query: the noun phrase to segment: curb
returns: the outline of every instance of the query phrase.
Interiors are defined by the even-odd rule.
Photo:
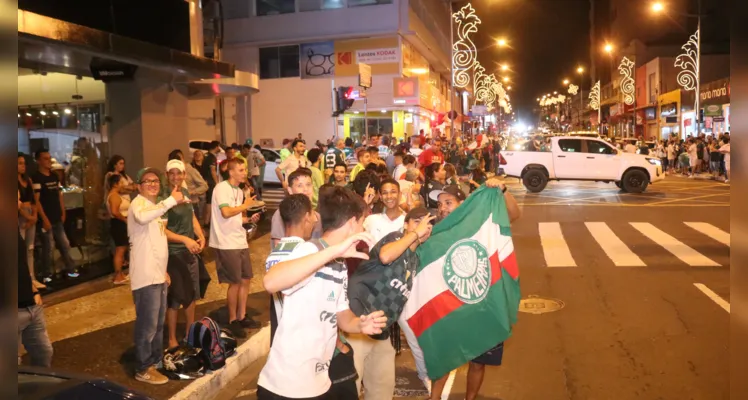
[[[225,366],[219,370],[205,375],[197,379],[169,399],[171,400],[189,400],[208,399],[213,398],[245,369],[255,361],[269,353],[270,341],[270,326],[266,326],[244,343],[238,347],[235,355],[227,359]]]

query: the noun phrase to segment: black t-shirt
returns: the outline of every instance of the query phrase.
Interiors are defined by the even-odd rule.
[[[20,201],[25,203],[27,202],[35,205],[34,191],[33,187],[33,183],[29,182],[27,178],[27,184],[25,188],[19,181],[18,183],[18,189],[20,193]]]
[[[392,232],[380,240],[369,252],[369,260],[365,260],[358,266],[349,279],[348,288],[349,307],[354,314],[359,316],[380,310],[384,312],[388,319],[387,324],[382,333],[371,337],[378,340],[383,340],[389,337],[389,327],[397,321],[408,299],[413,282],[413,278],[419,263],[419,259],[416,253],[408,248],[403,254],[390,264],[384,266],[379,257],[379,253],[384,245],[398,240],[405,235],[401,232]]]
[[[25,240],[21,236],[19,231],[18,234],[18,308],[30,307],[35,305],[34,296],[31,279],[27,264],[27,257],[23,256],[26,252]]]
[[[217,160],[216,156],[212,153],[208,152],[205,156],[201,168],[201,174],[206,181],[209,187],[215,187],[216,183],[213,178],[211,170],[216,168]]]
[[[39,201],[46,216],[52,224],[61,221],[62,214],[62,210],[60,202],[60,195],[61,191],[59,179],[55,173],[50,173],[50,175],[45,175],[40,172],[36,172],[32,178],[35,193],[39,193]]]

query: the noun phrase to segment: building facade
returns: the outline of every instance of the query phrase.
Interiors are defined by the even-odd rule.
[[[400,139],[417,134],[422,129],[427,133],[438,128],[444,130],[449,124],[436,125],[445,120],[444,115],[450,108],[450,12],[448,4],[437,0],[319,1],[297,0],[256,1],[250,0],[230,0],[227,7],[238,11],[226,22],[226,46],[223,56],[239,68],[257,73],[260,77],[258,94],[237,105],[237,117],[248,121],[247,129],[254,139],[278,147],[282,139],[294,137],[300,132],[307,141],[325,141],[333,137],[349,137],[360,141],[366,132],[388,135]],[[351,109],[333,118],[334,89],[341,87],[354,87],[356,99]],[[359,63],[371,66],[372,86],[365,93],[359,87]]]

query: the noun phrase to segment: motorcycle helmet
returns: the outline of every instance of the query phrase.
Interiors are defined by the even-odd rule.
[[[170,379],[175,380],[190,380],[198,378],[204,375],[204,366],[200,353],[201,349],[196,349],[187,345],[182,345],[169,349],[165,353],[163,359],[163,367],[161,372]]]

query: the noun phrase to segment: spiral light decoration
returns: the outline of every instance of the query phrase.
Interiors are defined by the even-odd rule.
[[[634,103],[635,83],[633,75],[634,62],[625,57],[624,56],[618,68],[619,72],[622,76],[620,85],[623,96],[623,100],[626,105],[631,105]]]
[[[590,91],[589,96],[588,96],[590,100],[589,104],[592,109],[597,111],[600,107],[600,81],[597,81]]]
[[[568,93],[572,95],[576,95],[578,92],[579,87],[573,84],[570,84],[568,88]]]
[[[685,51],[675,58],[674,66],[682,69],[677,76],[677,82],[687,91],[691,91],[696,89],[698,75],[697,58],[699,31],[698,29],[681,48]]]
[[[453,52],[452,62],[453,68],[453,82],[455,87],[464,88],[470,84],[470,72],[477,63],[476,57],[477,51],[475,44],[470,38],[470,34],[477,32],[478,26],[481,22],[471,4],[467,4],[458,11],[452,14],[452,16],[456,24],[457,40],[452,44]]]

